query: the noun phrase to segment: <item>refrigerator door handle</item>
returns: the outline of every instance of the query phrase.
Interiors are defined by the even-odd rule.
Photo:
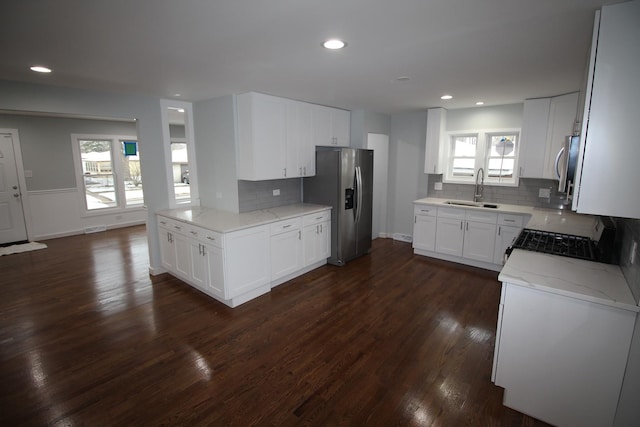
[[[362,211],[362,177],[361,170],[360,166],[356,166],[355,170],[356,174],[356,192],[357,202],[355,223],[359,223]]]

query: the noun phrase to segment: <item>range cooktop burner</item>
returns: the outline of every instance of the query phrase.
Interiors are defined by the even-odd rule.
[[[513,244],[511,248],[528,250],[542,253],[565,256],[575,258],[593,261],[597,261],[597,248],[595,242],[586,237],[576,236],[558,233],[540,231],[536,230],[524,229]]]

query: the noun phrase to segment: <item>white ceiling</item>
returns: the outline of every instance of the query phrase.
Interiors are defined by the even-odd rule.
[[[600,0],[260,0],[55,0],[3,0],[0,10],[4,19],[0,31],[0,79],[33,82],[103,91],[130,92],[169,98],[180,92],[182,100],[196,101],[233,93],[256,91],[348,109],[362,109],[389,114],[438,106],[452,108],[471,107],[479,99],[490,105],[522,102],[525,98],[555,95],[580,90],[586,66],[595,10],[614,1]],[[349,45],[341,51],[329,51],[321,47],[322,40],[333,37],[343,38]],[[53,67],[51,75],[38,75],[27,69],[36,63]],[[441,102],[440,95],[451,93],[455,99]],[[395,80],[403,75],[411,78],[406,83]]]

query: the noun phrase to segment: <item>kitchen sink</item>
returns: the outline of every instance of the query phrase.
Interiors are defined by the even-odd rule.
[[[495,204],[478,202],[462,201],[446,201],[445,204],[456,206],[478,207],[488,208],[493,209],[497,209],[499,205]]]

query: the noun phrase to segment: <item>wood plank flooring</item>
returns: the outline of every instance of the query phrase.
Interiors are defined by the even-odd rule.
[[[547,425],[501,405],[503,391],[490,381],[500,287],[494,273],[412,255],[410,244],[379,239],[374,242],[372,253],[340,267],[326,266],[275,288],[272,292],[232,310],[167,274],[150,278],[145,227],[131,228],[51,240],[48,249],[0,257],[0,425],[80,425],[95,426],[116,425],[407,426],[543,426]]]

